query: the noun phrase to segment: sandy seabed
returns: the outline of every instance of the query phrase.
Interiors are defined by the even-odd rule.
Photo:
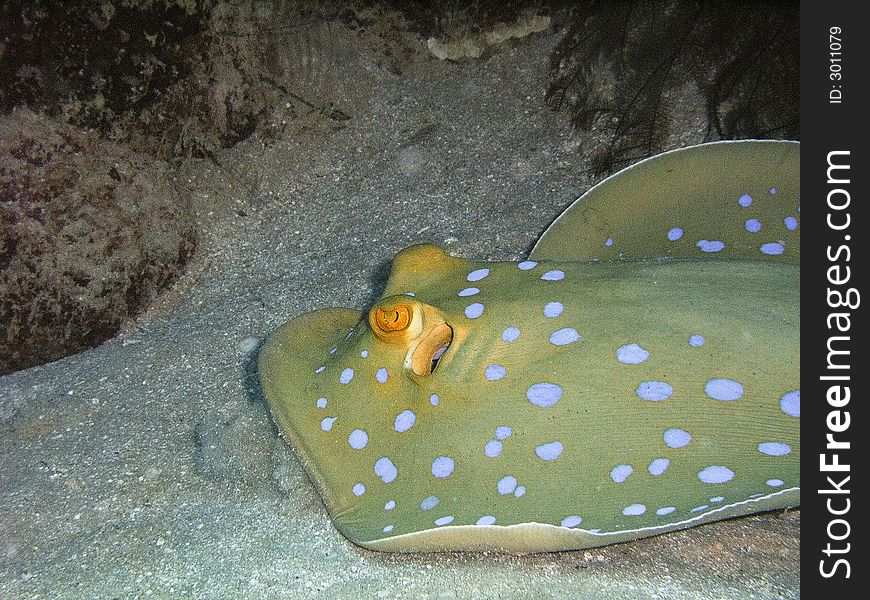
[[[455,63],[430,60],[410,75],[395,75],[361,53],[335,67],[358,91],[352,119],[334,131],[263,145],[252,139],[220,154],[217,161],[189,162],[178,179],[198,201],[201,242],[184,278],[132,326],[105,345],[60,361],[0,378],[0,598],[130,598],[151,597],[258,598],[779,598],[799,596],[799,511],[753,516],[602,549],[538,555],[460,554],[400,555],[368,552],[350,544],[335,530],[292,450],[279,438],[260,393],[254,362],[257,344],[283,322],[306,311],[331,305],[365,309],[380,294],[391,256],[410,243],[434,242],[463,257],[521,259],[547,225],[592,183],[586,176],[583,139],[543,102],[548,57],[558,37],[545,32],[477,60]],[[702,142],[703,127],[687,121],[668,147]]]

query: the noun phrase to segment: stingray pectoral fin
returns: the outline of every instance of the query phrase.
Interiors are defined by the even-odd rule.
[[[332,504],[329,487],[321,474],[317,460],[322,449],[311,446],[311,437],[300,435],[304,431],[319,430],[321,417],[314,408],[319,396],[315,380],[318,374],[332,376],[325,372],[331,350],[342,342],[353,327],[359,324],[363,316],[360,311],[344,308],[331,308],[307,313],[293,319],[276,330],[267,340],[259,352],[258,366],[262,387],[268,404],[281,433],[292,445],[302,460],[307,472],[329,508]]]
[[[764,511],[800,506],[800,488],[791,488],[724,506],[707,513],[660,525],[606,532],[590,531],[580,528],[570,528],[532,522],[506,526],[449,526],[359,543],[367,548],[378,551],[401,552],[419,552],[442,551],[446,548],[461,551],[480,551],[495,550],[515,554],[523,554],[546,551],[554,552],[589,548],[630,541],[656,534],[666,533],[720,520]]]
[[[650,258],[655,257],[690,258],[722,258],[734,260],[767,260],[800,264],[799,208],[800,143],[796,142],[747,140],[709,143],[659,154],[622,170],[593,187],[565,210],[540,238],[530,255],[532,260],[559,260],[576,261]]]

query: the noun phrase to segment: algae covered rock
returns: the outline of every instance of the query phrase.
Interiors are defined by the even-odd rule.
[[[137,313],[178,276],[195,247],[195,237],[186,200],[173,185],[166,164],[131,152],[89,133],[23,110],[0,118],[0,325],[0,374],[51,361],[97,345],[115,335],[124,320]]]

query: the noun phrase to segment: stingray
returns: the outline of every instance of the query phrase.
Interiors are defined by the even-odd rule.
[[[518,553],[579,549],[626,541],[747,514],[799,505],[799,143],[745,140],[705,144],[658,155],[623,170],[586,192],[548,228],[525,261],[489,262],[459,258],[432,244],[415,245],[396,254],[384,294],[367,313],[344,308],[321,309],[295,318],[273,333],[260,351],[259,367],[265,395],[281,434],[294,447],[337,529],[353,543],[379,551],[493,550]]]

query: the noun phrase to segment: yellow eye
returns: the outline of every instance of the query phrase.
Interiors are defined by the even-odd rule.
[[[411,311],[409,307],[400,305],[384,308],[375,308],[373,312],[373,323],[376,329],[385,333],[390,333],[404,330],[410,325],[411,319]]]
[[[435,308],[404,294],[398,294],[382,299],[370,311],[368,317],[371,330],[379,340],[393,347],[391,351],[405,354],[403,365],[418,376],[427,376],[432,374],[453,341],[453,328],[445,322],[442,314]]]

